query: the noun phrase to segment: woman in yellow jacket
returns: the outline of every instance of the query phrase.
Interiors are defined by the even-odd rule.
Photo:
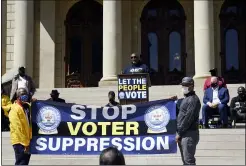
[[[3,89],[3,88],[2,86],[1,93],[1,113],[2,115],[1,119],[2,127],[2,131],[9,131],[9,122],[8,115],[11,108],[12,102],[10,100],[9,96],[6,95]]]
[[[29,97],[26,90],[27,89],[21,88],[17,90],[17,99],[12,105],[10,113],[9,111],[10,129],[10,138],[15,152],[15,156],[16,160],[15,165],[28,165],[31,155],[29,152],[29,148],[30,142],[32,138],[31,119],[31,108],[29,102],[28,104]]]

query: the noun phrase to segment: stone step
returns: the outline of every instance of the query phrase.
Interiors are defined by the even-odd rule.
[[[98,165],[99,163],[99,157],[97,156],[89,157],[85,158],[84,156],[78,156],[75,158],[66,158],[62,156],[52,156],[48,158],[47,157],[35,159],[35,155],[34,154],[31,158],[29,165],[34,165]],[[126,165],[182,165],[181,157],[166,157],[165,155],[161,155],[159,156],[125,156]],[[196,161],[197,165],[245,165],[245,157],[218,157],[214,156],[216,157],[196,157]],[[15,160],[13,159],[15,158],[8,159],[10,158],[5,158],[7,159],[2,159],[2,164],[5,165],[14,165]]]
[[[109,87],[105,87],[83,88],[57,88],[57,89],[60,93],[60,97],[65,99],[68,102],[72,103],[85,104],[104,105],[108,102],[107,96],[108,92],[109,91],[114,90],[117,94],[117,88],[116,86],[113,86]],[[172,96],[176,95],[180,98],[183,96],[181,92],[181,87],[178,85],[167,85],[165,86],[151,86],[149,90],[150,100],[156,100],[168,98]],[[41,88],[43,89],[37,89],[37,92],[36,92],[34,97],[41,100],[45,100],[49,98],[51,96],[49,96],[51,89],[45,89]],[[231,98],[232,97],[237,95],[237,88],[240,86],[246,86],[243,84],[228,84],[228,88],[230,93]],[[203,91],[201,86],[196,86],[195,88],[196,92],[202,102],[203,95]]]
[[[200,141],[197,148],[196,154],[197,164],[210,165],[245,165],[245,129],[201,129],[200,132]],[[30,165],[98,165],[99,155],[88,156],[90,155],[32,155],[30,162]],[[178,165],[182,164],[179,149],[177,154],[141,155],[125,155],[127,165],[165,165],[163,164],[172,165]],[[2,132],[2,165],[14,165],[14,152],[9,140],[10,132]]]
[[[235,150],[245,150],[245,142],[241,141],[242,142],[202,142],[200,141],[198,145],[197,150],[205,150],[203,151],[209,150],[213,151],[214,150],[228,150],[226,151]],[[13,150],[9,148],[11,148],[11,144],[4,143],[2,144],[2,148],[3,148],[5,152],[11,153],[12,151]],[[210,154],[208,154],[201,154],[201,156],[206,156]],[[221,154],[220,156],[222,156]]]

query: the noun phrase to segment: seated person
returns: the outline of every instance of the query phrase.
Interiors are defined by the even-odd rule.
[[[116,147],[109,147],[105,149],[101,152],[99,160],[99,165],[125,165],[125,161],[124,156]]]
[[[211,69],[209,72],[212,74],[210,75],[212,76],[207,78],[204,84],[204,86],[203,90],[205,91],[206,89],[211,87],[211,77],[213,77],[217,77],[218,79],[218,83],[219,87],[222,87],[227,88],[226,84],[224,80],[224,78],[217,76],[217,69],[215,68]]]
[[[132,64],[128,66],[123,70],[122,74],[127,74],[142,73],[149,73],[149,69],[147,65],[146,65],[141,62],[140,55],[139,55],[135,53],[134,52],[131,56],[131,60],[133,62],[131,62]]]
[[[219,114],[222,125],[225,128],[227,128],[228,124],[227,104],[229,101],[229,94],[228,89],[223,87],[219,87],[217,77],[211,77],[211,87],[205,90],[203,101],[204,104],[202,108],[202,117],[204,128],[209,128],[208,123],[209,117],[210,117],[215,114]]]
[[[241,86],[241,87],[238,88],[237,93],[238,91],[238,96],[232,98],[230,105],[231,116],[233,121],[234,121],[234,125],[235,124],[237,120],[241,120],[245,121],[246,119],[246,92],[245,88]]]
[[[120,105],[119,104],[119,103],[115,101],[115,95],[114,91],[109,91],[108,95],[109,101],[109,103],[105,106],[107,107],[111,107]]]
[[[47,100],[49,101],[53,101],[58,102],[65,103],[65,100],[60,98],[59,99],[59,95],[60,93],[56,90],[52,90],[50,96],[52,97]]]

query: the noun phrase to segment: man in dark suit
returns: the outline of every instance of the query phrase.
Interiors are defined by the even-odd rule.
[[[204,88],[203,89],[204,91],[209,88],[211,87],[211,77],[212,77],[217,77],[218,81],[218,85],[221,87],[227,88],[227,86],[224,80],[224,78],[217,75],[217,68],[214,68],[209,71],[211,74],[211,75],[212,76],[207,78],[204,84]]]
[[[50,96],[52,97],[48,99],[48,101],[52,101],[65,103],[65,100],[60,98],[59,99],[59,95],[60,93],[56,90],[52,90]]]
[[[203,101],[204,104],[202,110],[202,114],[203,124],[205,128],[209,128],[208,123],[209,117],[215,114],[219,114],[222,125],[225,128],[227,128],[228,124],[227,104],[229,101],[229,93],[227,88],[221,87],[218,84],[218,78],[216,77],[211,77],[211,87],[205,90]]]

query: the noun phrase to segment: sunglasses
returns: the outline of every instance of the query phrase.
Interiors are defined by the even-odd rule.
[[[132,56],[131,59],[137,59],[137,56]]]

